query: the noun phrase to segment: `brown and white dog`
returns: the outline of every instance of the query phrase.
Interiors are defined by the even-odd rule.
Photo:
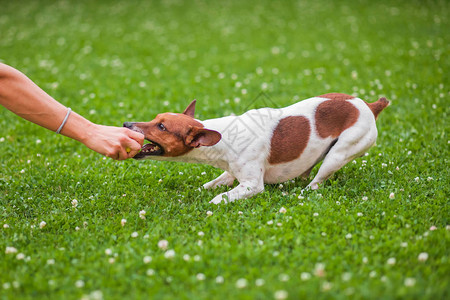
[[[363,154],[375,143],[377,136],[376,119],[378,115],[390,103],[383,97],[371,104],[347,94],[331,93],[301,101],[290,106],[278,109],[266,108],[251,110],[239,116],[231,116],[201,121],[194,118],[195,100],[189,105],[183,113],[161,113],[151,122],[124,123],[125,127],[143,133],[148,143],[143,146],[141,152],[136,155],[134,159],[146,159],[203,163],[226,170],[219,177],[205,184],[204,188],[213,188],[223,185],[231,186],[237,178],[240,184],[233,189],[218,195],[209,202],[214,204],[250,197],[264,190],[264,183],[279,183],[301,176],[306,179],[314,166],[323,159],[317,174],[306,188],[318,189],[318,185],[350,161]]]

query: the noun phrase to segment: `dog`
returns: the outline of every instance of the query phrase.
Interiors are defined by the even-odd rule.
[[[224,185],[232,186],[236,178],[239,183],[236,187],[213,198],[210,203],[232,202],[239,199],[250,197],[263,191],[265,183],[271,184],[284,182],[300,176],[306,180],[315,165],[324,160],[316,175],[306,188],[314,190],[334,173],[355,158],[364,154],[375,142],[378,134],[375,122],[380,112],[391,103],[384,97],[373,103],[368,103],[356,97],[339,93],[332,93],[310,98],[280,109],[264,108],[251,110],[239,116],[231,116],[201,121],[194,118],[196,100],[192,101],[183,113],[166,113],[158,114],[155,119],[149,122],[125,122],[124,127],[142,133],[148,142],[134,158],[139,160],[146,159],[208,164],[226,171],[217,178],[203,185],[206,190]]]

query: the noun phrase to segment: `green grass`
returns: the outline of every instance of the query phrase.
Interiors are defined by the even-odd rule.
[[[194,98],[198,100],[197,113],[200,119],[243,113],[248,106],[265,107],[265,98],[255,100],[262,90],[279,107],[326,92],[353,93],[370,102],[384,95],[393,102],[378,119],[379,139],[368,155],[344,167],[318,191],[307,193],[304,199],[298,199],[299,192],[308,183],[298,180],[280,185],[266,185],[266,190],[257,196],[228,205],[216,206],[207,202],[226,188],[210,191],[197,189],[222,172],[209,166],[169,163],[107,160],[78,143],[22,120],[5,109],[0,109],[0,298],[5,299],[78,299],[83,298],[130,299],[282,299],[278,291],[287,291],[289,299],[448,299],[450,291],[449,240],[449,127],[450,5],[448,1],[185,1],[1,1],[0,6],[0,60],[22,71],[55,98],[96,123],[121,126],[124,121],[152,119],[160,111],[181,111]],[[168,259],[157,243],[166,239],[176,256]],[[424,251],[429,257],[422,263],[417,258]],[[18,253],[6,254],[6,247],[15,247]],[[139,219],[139,210],[146,210],[146,219]],[[152,262],[144,263],[144,256],[152,256]],[[78,207],[72,207],[72,199],[78,199]],[[216,283],[217,276],[223,276],[223,283]],[[236,286],[245,279],[246,287]],[[41,220],[48,225],[39,229]],[[122,228],[121,219],[128,220]]]

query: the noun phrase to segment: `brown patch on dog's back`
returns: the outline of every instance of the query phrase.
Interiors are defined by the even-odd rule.
[[[269,158],[268,160],[270,164],[275,164],[287,162],[297,159],[302,154],[308,143],[311,130],[310,122],[305,116],[291,116],[281,119],[279,122],[273,133]]]
[[[324,98],[326,98],[332,100],[347,100],[355,98],[356,97],[347,94],[339,93],[327,93],[329,94],[325,94],[317,97]]]
[[[334,99],[336,100],[325,101],[318,105],[316,109],[315,116],[315,124],[317,133],[320,137],[325,138],[330,136],[334,138],[338,137],[344,130],[352,126],[357,120],[359,116],[359,111],[354,105],[347,101],[340,98]]]

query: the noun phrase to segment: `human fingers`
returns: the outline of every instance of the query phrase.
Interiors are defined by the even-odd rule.
[[[142,133],[138,132],[128,129],[127,130],[128,136],[132,139],[136,141],[141,146],[143,145],[144,141],[144,135]]]
[[[139,153],[141,149],[141,145],[137,142],[136,141],[131,139],[129,145],[130,146],[126,146],[127,157],[130,158],[134,157],[137,153]]]

